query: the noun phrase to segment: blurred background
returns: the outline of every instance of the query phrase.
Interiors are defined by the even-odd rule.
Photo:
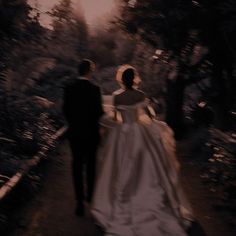
[[[235,148],[236,136],[235,130],[236,108],[235,104],[236,48],[236,0],[198,0],[194,1],[186,0],[102,0],[98,1],[92,0],[0,0],[0,188],[22,167],[22,160],[29,160],[43,148],[48,146],[48,141],[65,123],[62,113],[63,87],[77,76],[77,64],[83,58],[89,58],[97,63],[97,68],[93,80],[101,87],[103,95],[110,95],[120,87],[115,79],[118,66],[129,63],[136,68],[142,80],[140,87],[152,101],[152,105],[159,118],[166,121],[174,131],[179,144],[179,155],[186,157],[199,166],[199,177],[216,197],[216,208],[221,211],[231,229],[235,230],[235,213],[236,171]],[[0,229],[6,227],[8,220],[5,209],[0,215]],[[37,184],[39,174],[35,173],[30,185]]]

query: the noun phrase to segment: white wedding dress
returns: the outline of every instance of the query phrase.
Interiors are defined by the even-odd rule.
[[[104,125],[110,127],[108,134],[98,153],[98,171],[95,191],[91,208],[91,211],[96,221],[104,230],[106,236],[185,236],[186,234],[184,229],[193,218],[190,208],[179,185],[178,178],[178,172],[179,166],[175,156],[175,143],[171,129],[165,123],[150,118],[145,114],[144,109],[147,105],[147,101],[131,105],[123,105],[116,107],[122,118],[122,122],[114,122],[108,119],[103,119]]]

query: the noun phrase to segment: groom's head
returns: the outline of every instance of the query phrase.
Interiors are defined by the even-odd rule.
[[[78,71],[79,75],[85,77],[89,77],[95,69],[95,63],[92,61],[88,59],[83,59],[80,63],[78,67]]]

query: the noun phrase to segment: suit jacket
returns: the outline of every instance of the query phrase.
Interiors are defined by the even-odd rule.
[[[78,139],[78,142],[84,142],[96,143],[99,141],[99,120],[103,113],[101,95],[100,88],[92,83],[88,80],[82,79],[76,79],[75,81],[67,86],[64,91],[64,105],[63,110],[69,126],[68,132],[68,136],[74,139]]]

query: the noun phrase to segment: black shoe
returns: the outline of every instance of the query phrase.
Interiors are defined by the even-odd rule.
[[[77,205],[75,212],[76,215],[80,217],[81,217],[85,216],[85,210],[83,205]]]
[[[102,229],[103,228],[97,225],[95,225],[96,229],[96,234],[97,232],[98,236],[103,236],[104,234],[104,230]]]
[[[198,221],[193,221],[191,225],[187,231],[187,235],[190,236],[206,236],[206,234],[204,230]]]

